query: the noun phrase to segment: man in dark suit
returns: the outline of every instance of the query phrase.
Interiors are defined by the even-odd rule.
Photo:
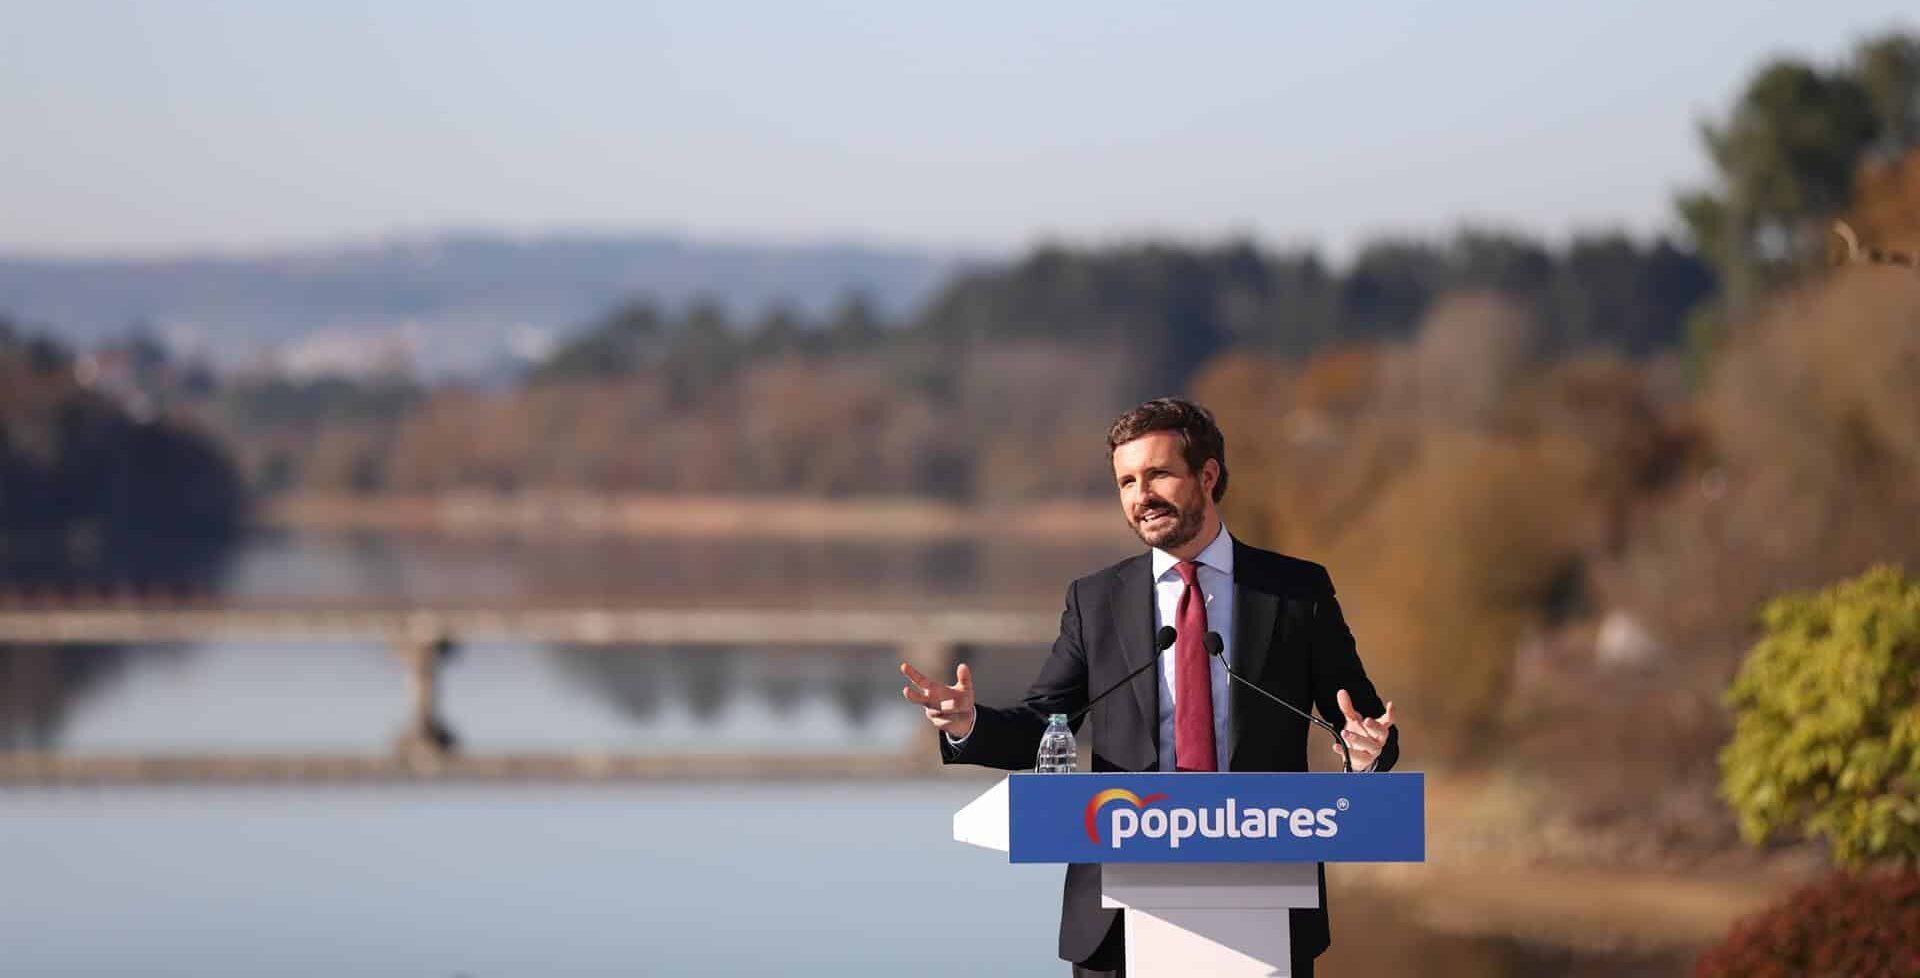
[[[1363,669],[1326,570],[1320,565],[1244,545],[1227,534],[1216,507],[1228,486],[1224,440],[1209,411],[1182,399],[1149,400],[1115,420],[1107,443],[1124,517],[1149,550],[1070,584],[1058,638],[1021,705],[1003,709],[975,703],[970,668],[962,663],[951,686],[901,665],[911,684],[903,692],[939,730],[943,761],[1015,770],[1032,768],[1049,714],[1075,714],[1094,696],[1155,656],[1154,636],[1162,625],[1174,625],[1179,637],[1160,662],[1091,710],[1094,771],[1306,771],[1308,728],[1306,721],[1234,683],[1201,644],[1206,631],[1220,632],[1235,671],[1291,704],[1317,706],[1322,716],[1345,732],[1355,771],[1388,771],[1399,754],[1390,703],[1383,705]],[[1124,935],[1119,911],[1102,909],[1099,865],[1068,866],[1058,949],[1077,975],[1124,974]],[[1322,870],[1320,908],[1290,910],[1295,975],[1312,976],[1313,959],[1331,943]]]

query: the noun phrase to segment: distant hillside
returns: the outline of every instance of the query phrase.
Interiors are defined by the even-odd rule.
[[[958,262],[956,256],[908,249],[833,245],[753,245],[697,243],[664,236],[558,236],[522,239],[474,234],[380,244],[270,252],[247,256],[189,256],[149,259],[76,259],[0,255],[0,311],[79,346],[122,335],[139,322],[172,345],[196,347],[221,367],[244,366],[303,343],[329,349],[404,334],[416,351],[418,366],[431,373],[487,371],[510,359],[510,350],[580,325],[621,298],[646,293],[669,307],[708,293],[737,314],[752,316],[777,301],[820,313],[848,290],[864,291],[878,310],[894,315],[909,311],[941,283]]]

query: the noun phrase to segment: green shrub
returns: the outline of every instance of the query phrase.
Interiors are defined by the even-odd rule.
[[[1779,905],[1737,924],[1719,944],[1709,949],[1696,961],[1695,978],[1911,978],[1920,974],[1920,873],[1856,877],[1840,874],[1797,891]]]
[[[1748,654],[1726,697],[1737,717],[1734,738],[1721,752],[1722,792],[1739,818],[1742,834],[1755,844],[1785,833],[1826,840],[1836,863],[1852,867],[1880,861],[1920,863],[1920,583],[1887,566],[1814,594],[1784,596],[1768,604],[1763,613],[1765,636]]]

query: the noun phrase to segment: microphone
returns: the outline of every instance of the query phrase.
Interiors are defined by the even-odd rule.
[[[1350,749],[1341,731],[1322,719],[1302,710],[1237,673],[1227,661],[1224,648],[1224,641],[1217,632],[1209,631],[1202,640],[1208,655],[1219,658],[1229,677],[1331,734],[1341,748],[1344,758],[1344,772],[1352,773]]]
[[[1069,725],[1078,723],[1094,705],[1104,698],[1127,684],[1158,661],[1159,654],[1174,644],[1177,634],[1173,626],[1163,626],[1157,631],[1155,640],[1156,652],[1154,656],[1095,697],[1069,718]]]

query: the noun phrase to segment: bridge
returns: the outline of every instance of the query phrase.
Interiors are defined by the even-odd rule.
[[[935,675],[949,671],[963,648],[981,646],[1045,647],[1057,635],[1057,614],[1007,610],[660,609],[603,604],[510,608],[188,607],[154,603],[25,606],[16,601],[0,607],[0,646],[126,645],[220,641],[264,644],[337,640],[387,642],[405,665],[412,712],[390,755],[307,755],[113,756],[26,752],[0,753],[0,783],[379,781],[422,779],[599,781],[666,778],[889,777],[925,771],[932,755],[926,743],[905,744],[900,754],[735,756],[582,753],[510,755],[462,755],[440,708],[440,670],[460,642],[515,640],[536,644],[584,646],[758,646],[774,651],[808,648],[892,649],[899,658]]]
[[[734,608],[660,609],[607,605],[563,607],[366,609],[342,607],[285,607],[185,608],[130,604],[120,606],[0,607],[0,644],[120,644],[198,641],[250,641],[257,642],[366,639],[418,642],[454,638],[470,641],[514,639],[547,644],[604,645],[726,645],[951,647],[960,645],[1049,643],[1058,631],[1056,614],[997,610],[855,610]]]

